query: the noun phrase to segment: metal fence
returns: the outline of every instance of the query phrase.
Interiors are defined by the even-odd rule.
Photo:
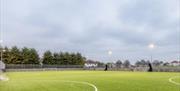
[[[153,71],[156,72],[180,72],[180,66],[153,66]],[[148,71],[149,67],[134,67],[134,71],[145,71],[143,72]]]
[[[45,65],[31,64],[6,64],[6,71],[51,71],[66,70],[82,70],[84,66],[82,65]]]
[[[36,69],[40,68],[38,69],[45,68],[83,68],[83,65],[45,65],[31,64],[6,64],[6,69]]]
[[[93,67],[86,67],[83,65],[46,65],[30,64],[6,64],[6,71],[39,71],[54,70],[104,70],[105,66]],[[108,70],[113,71],[136,71],[147,72],[149,68],[150,67],[145,66],[137,67],[119,67],[113,66],[115,67],[109,67]],[[153,69],[154,72],[180,72],[180,66],[154,66]]]
[[[154,66],[154,71],[157,72],[180,72],[180,66],[156,66],[155,68]]]

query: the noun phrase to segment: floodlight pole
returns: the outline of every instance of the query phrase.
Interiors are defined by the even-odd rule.
[[[152,52],[155,46],[154,44],[150,44],[149,46],[150,52],[150,58],[151,64],[153,61],[153,56]]]
[[[1,62],[2,60],[2,49],[1,51]]]
[[[2,40],[0,40],[0,47],[1,51],[0,49],[1,53],[1,59],[0,59],[2,62],[3,58],[3,49],[2,44]]]
[[[112,53],[113,52],[109,50],[108,53],[109,57],[109,61],[112,62],[111,57]],[[110,65],[111,67],[112,69],[112,64]]]
[[[150,60],[152,64],[153,61],[152,50],[151,49]]]
[[[109,59],[110,62],[111,60],[112,51],[108,51]]]
[[[5,50],[3,48],[3,33],[4,25],[3,27],[4,21],[3,23],[4,18],[3,20],[4,16],[3,14],[4,12],[4,7],[3,3],[4,5],[4,0],[0,0],[0,14],[1,12],[0,19],[0,50],[1,48],[0,53],[1,51],[0,57],[1,57],[0,61],[3,61],[3,53]]]
[[[3,1],[4,0],[1,0],[0,3],[1,7],[0,5],[0,14],[1,12],[0,18],[1,22],[0,20],[0,47],[1,51],[0,49],[1,52],[0,57],[1,57],[0,61],[4,60],[3,59],[2,57],[3,55],[3,51],[2,42],[3,42],[2,38],[3,24],[3,14],[2,16],[3,10],[2,11],[3,7],[3,3],[2,5]]]

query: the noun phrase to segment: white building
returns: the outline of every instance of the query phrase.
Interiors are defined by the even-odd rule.
[[[98,67],[98,63],[94,61],[90,60],[87,60],[85,64],[84,65],[85,67],[90,68]]]
[[[172,66],[180,66],[180,62],[178,61],[173,61],[169,64]]]
[[[92,63],[85,63],[85,67],[89,67],[87,68],[92,67],[97,67],[99,65]]]

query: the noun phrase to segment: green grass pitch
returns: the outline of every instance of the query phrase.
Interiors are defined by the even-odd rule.
[[[173,81],[180,84],[180,75],[178,76],[177,76],[171,80]],[[179,87],[180,87],[180,86],[179,85]]]
[[[172,83],[170,83],[168,79],[174,76],[180,76],[180,73],[166,73],[160,72],[162,73],[154,72],[150,73],[146,72],[129,72],[109,71],[106,72],[102,71],[44,71],[42,72],[8,72],[5,74],[9,77],[9,81],[0,81],[0,91],[95,91],[95,89],[92,85],[96,86],[97,87],[97,91],[180,91],[180,86]],[[178,83],[180,82],[180,77],[172,80]]]

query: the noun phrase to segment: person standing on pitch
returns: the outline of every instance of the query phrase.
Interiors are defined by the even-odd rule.
[[[108,65],[106,63],[104,71],[107,71],[108,69]]]
[[[148,72],[152,72],[153,70],[151,63],[148,63],[149,68]]]

